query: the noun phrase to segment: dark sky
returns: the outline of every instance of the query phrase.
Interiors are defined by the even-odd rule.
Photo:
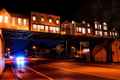
[[[8,10],[12,12],[20,13],[25,14],[29,14],[31,10],[32,11],[36,11],[40,12],[53,14],[62,16],[63,19],[74,19],[78,21],[80,20],[87,19],[85,20],[93,19],[106,20],[113,24],[117,24],[118,26],[120,19],[120,0],[2,0],[2,2],[0,2],[0,8],[4,7]]]

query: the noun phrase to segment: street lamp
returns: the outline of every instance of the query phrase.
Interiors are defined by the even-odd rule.
[[[35,56],[36,54],[36,50],[38,48],[34,45],[33,44],[32,49],[34,50]]]

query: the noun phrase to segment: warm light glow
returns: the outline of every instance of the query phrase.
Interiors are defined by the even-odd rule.
[[[75,21],[72,21],[72,24],[75,24]]]
[[[102,25],[100,23],[99,25],[99,29],[102,29]]]
[[[86,29],[84,28],[82,28],[82,33],[85,34],[86,33]]]
[[[48,32],[48,26],[45,26],[45,31]]]
[[[56,27],[56,32],[59,32],[60,30],[60,28],[58,27]]]
[[[7,48],[7,51],[10,51],[10,48]]]
[[[103,26],[103,30],[107,30],[107,26]]]
[[[37,25],[35,24],[33,24],[33,29],[37,29]]]
[[[84,21],[82,21],[82,24],[86,24],[86,22]]]
[[[95,29],[99,28],[98,27],[98,26],[95,22]]]
[[[91,32],[90,28],[86,29],[88,30],[88,33],[92,33]]]
[[[21,25],[22,23],[22,19],[20,18],[18,18],[18,24]]]
[[[39,25],[40,29],[44,30],[44,25]]]
[[[84,49],[83,48],[83,53],[87,53],[91,51],[90,50],[89,48],[87,49],[88,48]]]
[[[116,37],[118,35],[116,31],[115,34]]]
[[[34,15],[32,18],[33,21],[36,21],[36,17]]]
[[[103,32],[101,31],[99,33],[101,37],[103,34]]]
[[[12,18],[12,24],[14,27],[15,23],[15,18]]]
[[[79,28],[79,32],[82,32],[82,28],[80,26]]]
[[[33,49],[34,49],[35,51],[36,47],[34,44],[32,48]]]
[[[49,19],[49,23],[52,23],[52,19]]]
[[[7,23],[8,23],[8,16],[4,16],[4,22]]]
[[[112,32],[110,32],[110,36],[112,36]]]
[[[61,22],[58,20],[56,20],[56,24],[59,24]]]
[[[41,21],[44,22],[45,21],[43,17],[41,17]]]
[[[0,16],[0,23],[4,22],[3,21],[3,16]]]
[[[98,31],[95,31],[95,34],[98,35]]]
[[[108,35],[107,32],[104,32],[104,35],[107,36]]]
[[[23,20],[24,25],[27,25],[27,21],[28,20],[24,19]]]
[[[90,24],[87,24],[88,27],[90,27]]]
[[[106,22],[102,22],[104,23],[102,24],[106,26],[108,24]]]

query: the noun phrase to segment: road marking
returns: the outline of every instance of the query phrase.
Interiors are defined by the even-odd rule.
[[[25,67],[28,69],[36,73],[37,74],[46,78],[49,80],[54,80],[54,79],[42,73],[37,71],[32,68],[28,67]]]

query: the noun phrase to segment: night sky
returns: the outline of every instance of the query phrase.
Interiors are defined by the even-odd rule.
[[[3,7],[7,9],[8,11],[17,13],[26,14],[26,15],[30,14],[30,11],[36,11],[46,13],[52,14],[59,15],[62,17],[63,21],[66,19],[70,19],[69,20],[73,19],[77,21],[86,20],[92,20],[97,19],[102,21],[103,20],[108,22],[112,24],[113,25],[118,25],[119,27],[120,23],[120,0],[0,0],[3,2],[0,2],[0,8],[4,8]]]

